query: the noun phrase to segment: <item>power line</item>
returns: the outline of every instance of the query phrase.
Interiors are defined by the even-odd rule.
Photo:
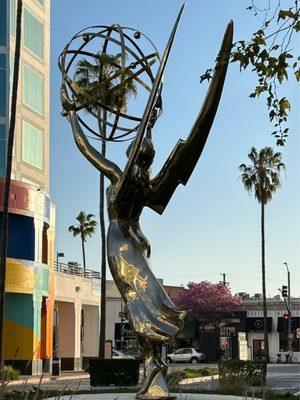
[[[160,275],[161,278],[176,278],[195,277],[202,277],[215,276],[219,276],[219,274],[217,273],[212,273],[208,274],[195,274],[171,275]],[[232,277],[237,277],[243,279],[253,279],[257,280],[261,278],[260,277],[254,276],[243,275],[231,273],[228,273],[224,276],[228,275]],[[280,278],[269,278],[266,280],[271,281],[277,281],[282,282],[282,279]],[[300,283],[300,281],[298,280],[293,280],[293,282],[298,283]],[[223,275],[225,274],[220,274]]]

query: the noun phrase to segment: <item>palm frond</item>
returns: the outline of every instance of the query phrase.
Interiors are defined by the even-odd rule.
[[[254,197],[261,203],[266,204],[272,200],[272,196],[281,185],[281,178],[280,174],[281,170],[285,170],[285,165],[281,160],[282,154],[278,152],[274,153],[273,148],[266,146],[268,147],[262,148],[258,153],[255,147],[252,147],[248,156],[252,163],[251,165],[242,164],[238,167],[242,173],[241,178],[245,188],[250,193],[254,193]]]

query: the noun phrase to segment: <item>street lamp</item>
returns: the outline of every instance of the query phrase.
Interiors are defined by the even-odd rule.
[[[59,376],[61,371],[61,361],[59,357],[59,311],[57,306],[55,306],[54,309],[54,344],[52,364],[52,375],[55,376]]]
[[[61,258],[65,257],[65,256],[63,252],[57,252],[56,255],[56,266],[58,270],[59,258]]]
[[[288,281],[287,294],[288,299],[287,304],[285,299],[284,299],[287,306],[288,316],[289,316],[288,323],[288,350],[289,356],[288,358],[290,362],[292,358],[292,348],[293,336],[291,327],[292,321],[292,317],[291,298],[291,292],[290,277],[290,273],[289,268],[287,262],[284,262],[285,267],[286,265]]]

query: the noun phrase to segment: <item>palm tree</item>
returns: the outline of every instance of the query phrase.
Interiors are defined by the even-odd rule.
[[[3,205],[1,237],[0,262],[0,365],[2,368],[3,360],[3,329],[4,307],[5,291],[6,269],[8,234],[8,218],[9,198],[11,179],[11,175],[13,152],[16,115],[18,87],[19,75],[21,41],[22,27],[22,12],[23,2],[22,0],[18,0],[17,6],[16,23],[16,38],[15,45],[14,66],[12,90],[11,99],[10,120],[8,140],[7,151],[5,187]]]
[[[285,169],[285,165],[281,160],[282,155],[280,152],[276,152],[270,147],[263,148],[258,152],[256,148],[252,147],[248,157],[251,161],[251,165],[242,164],[238,167],[242,173],[241,176],[242,181],[247,192],[254,195],[261,207],[261,252],[262,274],[263,313],[264,323],[264,351],[267,362],[269,362],[269,347],[268,338],[267,315],[266,293],[265,270],[265,206],[272,200],[273,194],[281,187],[281,179],[280,172]]]
[[[126,111],[128,98],[133,95],[136,96],[136,86],[134,80],[130,78],[129,72],[125,70],[123,79],[119,80],[120,74],[120,66],[122,58],[121,54],[114,55],[110,55],[106,53],[99,53],[97,57],[97,63],[93,64],[85,59],[80,60],[76,67],[74,79],[76,92],[79,94],[79,99],[82,105],[86,105],[87,110],[91,107],[96,110],[99,118],[98,123],[98,127],[102,140],[101,152],[104,158],[106,155],[106,134],[107,110],[99,106],[98,102],[107,106],[115,110]],[[104,214],[105,193],[104,180],[104,175],[100,172],[99,197],[99,212],[101,236],[101,303],[100,308],[101,312],[100,321],[99,358],[104,358],[105,352],[106,309],[106,234]],[[81,90],[82,92],[82,98],[80,98]]]
[[[96,220],[91,219],[95,216],[92,214],[87,214],[83,211],[80,211],[79,215],[75,218],[78,222],[77,224],[69,226],[68,230],[72,233],[74,237],[80,235],[82,244],[82,248],[83,260],[84,272],[86,269],[85,245],[88,236],[91,237],[95,232],[95,228],[97,224]]]

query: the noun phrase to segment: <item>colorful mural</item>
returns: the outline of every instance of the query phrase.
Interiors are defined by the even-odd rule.
[[[42,190],[37,191],[35,187],[12,180],[12,186],[10,199],[9,232],[8,254],[6,276],[4,323],[4,354],[6,362],[12,363],[25,374],[41,372],[43,361],[52,358],[53,344],[54,280],[53,274],[54,262],[54,244],[55,230],[54,223],[55,217],[54,207],[50,207],[49,199]],[[0,178],[0,199],[4,183]],[[2,205],[0,200],[0,220]]]
[[[23,260],[7,259],[7,272],[5,306],[5,322],[4,327],[5,349],[5,359],[10,360],[27,360],[45,358],[51,358],[52,342],[52,326],[51,322],[53,312],[53,289],[51,294],[52,298],[49,298],[49,282],[53,280],[53,271],[49,271],[48,265]],[[51,342],[47,346],[47,340]]]

